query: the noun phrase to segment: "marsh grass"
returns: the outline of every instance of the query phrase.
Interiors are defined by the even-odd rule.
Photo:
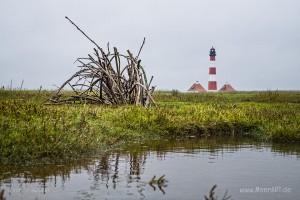
[[[121,106],[87,105],[43,105],[51,93],[47,91],[10,91],[0,90],[0,163],[16,163],[36,160],[41,161],[45,160],[62,159],[81,155],[131,141],[141,141],[149,139],[170,138],[222,136],[234,136],[251,137],[262,140],[286,142],[300,142],[300,114],[299,93],[284,93],[268,94],[258,93],[206,94],[202,95],[175,93],[155,93],[159,106],[148,108],[127,105]],[[249,101],[258,97],[255,101]]]
[[[193,93],[183,93],[176,90],[170,91],[160,91],[156,92],[154,96],[157,101],[162,102],[188,102],[192,103],[199,102],[220,102],[224,103],[224,102],[228,103],[229,102],[233,103],[242,102],[253,102],[276,103],[300,103],[300,92],[296,91],[264,91],[242,92],[231,92],[225,93],[227,92],[219,93],[199,93],[201,94]]]

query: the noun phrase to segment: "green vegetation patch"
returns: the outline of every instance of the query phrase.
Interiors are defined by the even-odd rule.
[[[158,103],[157,107],[147,108],[126,105],[122,106],[84,105],[47,105],[43,104],[51,92],[17,91],[0,91],[0,163],[13,163],[37,160],[62,159],[82,155],[93,151],[106,149],[112,145],[134,141],[144,141],[149,139],[195,137],[222,136],[234,136],[253,137],[260,140],[287,142],[300,142],[300,103],[298,103],[298,93],[278,93],[273,103],[267,93],[263,94],[259,93],[206,94],[156,93]],[[249,101],[256,96],[263,96],[265,100]],[[284,103],[282,99],[287,99]]]

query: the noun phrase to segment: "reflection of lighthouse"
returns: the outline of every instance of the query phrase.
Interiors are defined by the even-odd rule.
[[[208,87],[208,91],[217,91],[217,87],[216,74],[216,69],[215,62],[216,52],[214,48],[212,47],[210,50],[210,55],[209,53],[210,59],[209,76]]]

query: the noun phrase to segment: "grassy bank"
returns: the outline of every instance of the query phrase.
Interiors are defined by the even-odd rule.
[[[157,92],[155,96],[159,106],[148,109],[126,105],[118,107],[93,105],[44,105],[43,103],[49,96],[50,92],[44,91],[7,91],[1,90],[0,95],[0,163],[22,162],[39,159],[65,158],[84,154],[95,150],[104,149],[112,145],[134,140],[142,140],[166,137],[181,137],[217,135],[246,136],[264,140],[286,142],[300,142],[300,93],[294,92],[274,92],[256,93],[258,92],[223,94],[182,94],[175,91],[171,92]]]

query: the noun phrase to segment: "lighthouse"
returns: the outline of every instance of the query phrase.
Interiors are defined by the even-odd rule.
[[[216,52],[213,46],[210,50],[209,54],[210,58],[209,75],[208,87],[208,91],[217,91],[217,87],[216,74],[216,69],[215,62]]]

